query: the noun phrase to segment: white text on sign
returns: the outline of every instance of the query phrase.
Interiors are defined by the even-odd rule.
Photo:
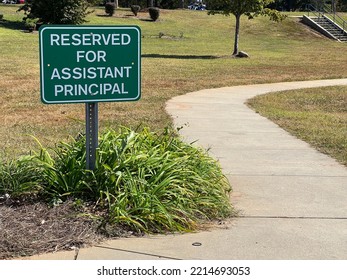
[[[131,41],[131,37],[127,34],[119,34],[115,33],[111,34],[101,34],[89,33],[81,34],[77,33],[75,34],[51,34],[50,38],[50,42],[51,46],[100,46],[111,45],[115,46],[124,45],[129,45]]]

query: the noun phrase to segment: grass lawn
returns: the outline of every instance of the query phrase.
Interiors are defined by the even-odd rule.
[[[147,13],[141,13],[135,18],[129,10],[117,10],[116,15],[112,17],[105,17],[103,8],[97,8],[88,18],[88,24],[137,25],[142,28],[142,98],[139,102],[123,103],[103,103],[99,105],[100,130],[111,127],[115,128],[121,125],[136,127],[141,125],[159,129],[171,124],[170,118],[165,111],[165,102],[172,97],[200,89],[245,84],[346,77],[347,65],[342,59],[346,53],[347,45],[330,40],[315,33],[305,26],[299,23],[297,18],[287,18],[283,23],[275,23],[260,17],[253,20],[242,19],[240,49],[250,53],[251,59],[231,59],[234,18],[220,15],[208,16],[206,12],[183,10],[161,10],[159,22],[151,22]],[[34,135],[45,145],[51,145],[79,132],[84,132],[84,104],[46,105],[40,103],[39,82],[38,33],[23,33],[20,22],[24,14],[16,13],[17,6],[9,5],[0,5],[0,13],[4,14],[4,19],[0,24],[0,71],[1,75],[0,86],[0,116],[2,123],[0,130],[1,139],[0,146],[0,153],[8,158],[29,151],[35,144],[28,134]]]
[[[13,162],[5,160],[38,148],[36,142],[28,135],[33,135],[45,146],[50,146],[84,132],[84,104],[45,105],[40,102],[39,79],[38,34],[23,31],[22,14],[16,12],[18,5],[0,5],[0,13],[5,17],[0,22],[0,99],[0,138],[0,162],[10,162],[0,165],[4,190],[0,203],[0,217],[3,222],[0,234],[0,259],[16,256],[69,248],[74,244],[76,235],[81,238],[76,245],[95,243],[100,237],[100,230],[105,231],[102,236],[129,236],[129,227],[138,232],[157,230],[180,230],[188,220],[191,229],[196,228],[196,217],[226,217],[232,214],[227,194],[231,189],[214,160],[210,162],[194,149],[189,148],[191,154],[182,153],[182,147],[190,146],[173,138],[170,128],[160,137],[143,130],[144,137],[131,131],[122,138],[109,132],[100,139],[100,149],[98,167],[93,176],[85,170],[83,137],[73,145],[67,144],[55,148],[58,155],[55,159],[44,149]],[[165,102],[175,96],[206,88],[262,83],[333,78],[346,78],[347,69],[346,56],[347,45],[333,41],[319,35],[300,23],[298,18],[291,17],[281,23],[274,23],[265,18],[242,20],[240,49],[250,54],[250,59],[231,59],[234,19],[220,15],[208,16],[206,12],[179,10],[172,11],[162,10],[159,21],[151,22],[147,13],[141,13],[135,18],[129,10],[118,10],[114,17],[105,17],[104,8],[97,8],[88,18],[88,24],[99,25],[138,25],[142,30],[142,97],[140,101],[127,103],[99,103],[100,130],[116,130],[120,126],[136,127],[147,126],[154,130],[161,130],[173,123],[165,110]],[[347,86],[267,95],[253,101],[251,104],[307,141],[323,142],[317,146],[326,153],[331,144],[340,161],[346,160],[346,100]],[[15,208],[2,206],[8,202],[7,189],[24,195],[22,187],[32,195],[32,190],[55,203],[61,203],[60,197],[83,197],[65,203],[59,207],[48,208],[44,203],[24,203]],[[319,141],[318,136],[311,140],[306,136],[319,135],[322,126],[327,128]],[[76,212],[91,213],[94,219],[76,216]],[[183,210],[173,198],[177,198],[189,210]],[[222,203],[222,214],[215,208],[218,203]],[[184,165],[196,168],[192,170],[182,171]],[[139,152],[133,153],[133,147],[138,147]],[[166,210],[165,206],[172,206],[172,211]],[[38,227],[37,220],[45,222]],[[118,165],[120,154],[124,157]],[[84,203],[90,198],[94,203]],[[71,215],[77,219],[65,219]],[[171,219],[172,212],[178,215]]]
[[[250,106],[285,129],[299,138],[309,143],[323,153],[329,154],[343,164],[347,166],[347,94],[346,87],[327,87],[329,88],[310,89],[306,89],[294,91],[287,91],[279,93],[272,93],[255,97],[248,102]]]

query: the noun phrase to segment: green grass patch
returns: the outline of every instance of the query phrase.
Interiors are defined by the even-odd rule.
[[[329,88],[311,89],[307,89],[274,93],[258,96],[248,101],[249,105],[262,115],[265,116],[279,125],[283,128],[299,138],[309,143],[320,151],[329,155],[336,159],[343,164],[347,166],[347,92],[346,87],[327,87]]]
[[[219,165],[215,160],[208,156],[207,152],[183,142],[168,129],[160,134],[152,133],[147,129],[137,132],[123,128],[119,132],[109,131],[102,135],[97,153],[96,167],[94,171],[86,170],[85,137],[66,143],[62,143],[52,150],[41,147],[38,151],[10,162],[0,164],[0,195],[8,195],[13,199],[24,199],[35,196],[39,199],[47,201],[54,205],[70,200],[92,203],[101,211],[102,215],[97,216],[103,226],[111,224],[123,225],[137,232],[149,232],[184,231],[197,229],[201,221],[207,221],[229,217],[233,213],[227,196],[231,188]]]
[[[347,72],[347,63],[342,63],[341,58],[346,51],[346,44],[336,42],[319,35],[300,23],[298,18],[288,18],[281,23],[274,23],[265,18],[259,17],[253,20],[242,19],[240,39],[240,49],[250,53],[251,59],[230,59],[233,45],[234,18],[220,15],[208,16],[206,12],[182,10],[162,10],[158,22],[148,21],[149,13],[139,13],[137,17],[133,16],[131,11],[126,9],[118,9],[113,17],[106,17],[103,8],[96,8],[93,14],[88,15],[88,24],[117,25],[139,25],[142,31],[142,97],[140,101],[131,103],[104,103],[99,106],[100,130],[122,126],[135,128],[142,124],[154,130],[159,130],[171,124],[171,119],[165,111],[165,102],[175,96],[202,89],[236,85],[331,78],[343,78]],[[26,134],[35,135],[45,145],[52,146],[59,141],[84,131],[84,106],[80,104],[54,105],[45,105],[40,103],[39,78],[38,33],[26,33],[20,25],[23,13],[16,13],[17,8],[10,5],[0,5],[0,13],[4,14],[4,21],[0,22],[0,46],[2,53],[0,57],[0,92],[1,98],[0,109],[1,127],[0,156],[7,158],[26,153],[36,145]]]

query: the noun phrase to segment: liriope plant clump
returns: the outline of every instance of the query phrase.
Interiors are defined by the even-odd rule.
[[[137,232],[187,231],[196,229],[201,221],[226,218],[232,214],[232,209],[228,198],[231,188],[217,161],[211,158],[205,150],[195,147],[180,140],[175,133],[168,129],[159,134],[152,132],[147,129],[137,132],[127,128],[123,128],[118,131],[108,130],[99,139],[95,170],[91,171],[85,169],[85,138],[81,137],[67,143],[61,143],[51,150],[40,146],[39,151],[10,163],[2,164],[0,171],[0,194],[7,194],[11,196],[18,196],[33,193],[38,197],[56,204],[69,199],[94,203],[102,214],[102,223],[123,225]]]

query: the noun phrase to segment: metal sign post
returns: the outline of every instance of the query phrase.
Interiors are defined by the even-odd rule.
[[[89,170],[94,170],[95,168],[96,156],[96,150],[98,146],[98,103],[86,103],[85,105],[86,119],[86,169]]]

